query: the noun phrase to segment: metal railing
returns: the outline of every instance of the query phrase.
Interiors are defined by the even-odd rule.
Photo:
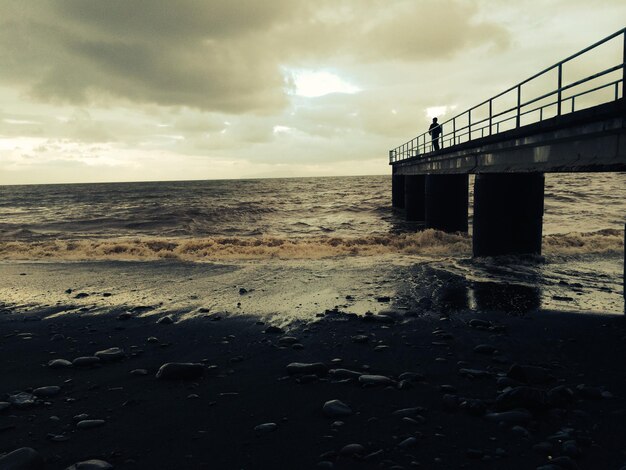
[[[439,141],[441,149],[449,149],[454,146],[509,130],[522,127],[522,119],[525,125],[531,124],[575,111],[577,97],[579,102],[588,95],[597,94],[590,104],[594,106],[617,100],[625,96],[626,70],[626,27],[549,67],[508,89],[440,124],[443,131]],[[622,39],[622,62],[570,83],[565,84],[563,74],[564,65],[611,41]],[[440,151],[433,150],[431,137],[428,131],[389,151],[390,164],[410,158],[430,156]],[[539,79],[547,76],[551,72],[556,72],[556,88],[526,101],[522,101],[522,89],[536,83]],[[500,101],[504,101],[513,98],[516,104],[496,113],[493,109]],[[608,91],[603,98],[598,99],[598,92],[603,90]],[[603,76],[607,78],[602,83],[597,84]],[[476,117],[480,110],[484,113],[482,117]],[[613,79],[610,74],[621,76]]]

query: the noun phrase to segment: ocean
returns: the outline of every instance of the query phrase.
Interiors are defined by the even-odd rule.
[[[528,304],[545,308],[622,313],[623,233],[626,209],[626,173],[546,175],[543,253],[542,257],[510,257],[495,259],[471,259],[471,235],[439,233],[408,222],[391,208],[391,177],[383,176],[339,177],[90,184],[0,186],[0,259],[5,267],[24,262],[70,263],[129,262],[233,263],[266,261],[292,263],[338,260],[344,264],[401,265],[412,272],[414,286],[430,285],[430,296],[435,288],[432,279],[461,279],[472,286],[465,306],[475,306],[479,285],[539,289],[538,300]]]

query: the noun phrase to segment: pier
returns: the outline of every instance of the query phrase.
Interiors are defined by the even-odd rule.
[[[422,221],[426,227],[449,232],[468,232],[469,175],[474,174],[473,256],[489,256],[511,254],[541,254],[541,247],[545,173],[572,172],[626,172],[626,27],[442,123],[443,134],[439,137],[440,150],[433,150],[431,136],[426,132],[389,151],[389,162],[392,167],[392,206],[403,211],[408,221]],[[576,61],[592,60],[595,67],[581,77],[574,73]]]

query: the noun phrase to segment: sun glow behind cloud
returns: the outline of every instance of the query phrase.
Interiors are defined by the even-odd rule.
[[[362,90],[335,74],[328,71],[297,70],[290,73],[293,80],[294,88],[293,93],[300,96],[307,97],[318,97],[333,93],[338,93],[353,94]]]

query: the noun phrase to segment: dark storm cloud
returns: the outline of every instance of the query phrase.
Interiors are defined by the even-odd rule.
[[[303,0],[197,0],[21,1],[5,0],[0,4],[0,83],[18,86],[41,99],[77,104],[104,103],[112,99],[134,103],[192,107],[208,111],[273,113],[286,106],[285,81],[281,67],[292,65],[322,66],[333,60],[378,62],[391,59],[411,61],[452,55],[466,48],[484,44],[506,45],[507,34],[497,25],[471,21],[475,10],[470,3],[457,0],[426,1],[330,0],[311,2]]]

